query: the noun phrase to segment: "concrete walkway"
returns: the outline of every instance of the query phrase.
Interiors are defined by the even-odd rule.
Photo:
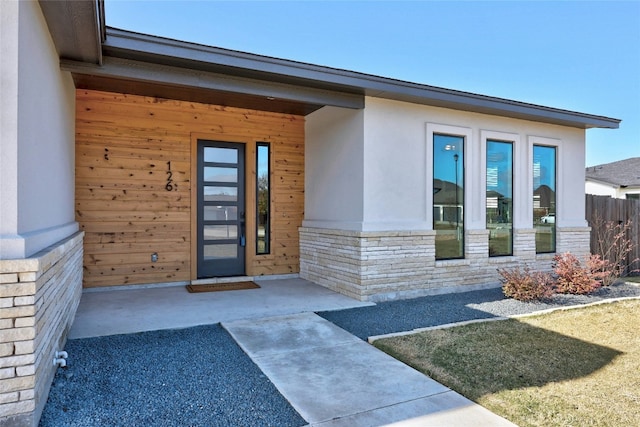
[[[292,405],[311,426],[324,427],[367,427],[394,424],[400,426],[509,426],[514,425],[417,371],[398,361],[313,313],[301,314],[221,323],[224,327]]]
[[[165,329],[175,329],[205,324],[221,323],[243,349],[299,413],[312,427],[369,427],[386,425],[403,426],[511,426],[514,425],[389,356],[330,322],[318,316],[313,312],[366,306],[372,304],[360,302],[298,278],[264,280],[256,279],[262,288],[253,290],[189,294],[183,286],[161,288],[84,291],[69,338],[80,338]]]

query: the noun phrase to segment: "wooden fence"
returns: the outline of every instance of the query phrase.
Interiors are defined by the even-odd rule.
[[[601,196],[586,194],[586,218],[589,224],[592,228],[591,235],[591,253],[597,253],[598,235],[598,224],[603,221],[612,222],[616,224],[624,224],[628,221],[632,221],[627,233],[626,238],[633,242],[634,248],[627,256],[626,263],[628,267],[626,275],[635,270],[635,274],[639,274],[640,264],[640,200],[617,199],[606,196]]]

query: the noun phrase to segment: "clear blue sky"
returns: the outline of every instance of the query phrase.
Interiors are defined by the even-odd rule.
[[[392,1],[142,1],[106,0],[106,25],[118,28],[230,49],[344,69],[442,87],[621,119],[620,130],[587,130],[587,166],[640,156],[640,1],[479,2]]]

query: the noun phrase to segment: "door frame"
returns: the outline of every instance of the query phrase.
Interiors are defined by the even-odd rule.
[[[250,268],[256,256],[255,250],[256,240],[255,230],[256,226],[255,212],[256,206],[256,176],[255,163],[256,143],[229,135],[191,132],[190,172],[190,189],[191,199],[190,203],[191,219],[191,228],[190,278],[192,282],[198,281],[198,198],[198,140],[206,140],[233,143],[244,144],[245,182],[245,210],[246,214],[245,227],[246,242],[245,251],[245,275],[252,276]],[[216,280],[214,278],[200,280]]]
[[[197,250],[198,278],[207,278],[237,276],[244,276],[246,272],[246,227],[245,166],[245,158],[244,154],[245,144],[231,143],[224,141],[198,139],[198,148],[197,170],[198,178],[197,185],[198,189],[197,212],[198,221]],[[221,220],[206,220],[204,212],[206,206],[213,204],[222,205],[227,205],[229,201],[208,202],[203,195],[203,190],[209,186],[218,187],[236,187],[236,201],[228,206],[236,206],[236,218]],[[205,180],[205,171],[206,167],[215,167],[224,168],[233,167],[236,171],[236,180],[235,185],[226,182]],[[208,148],[224,150],[235,153],[234,162],[206,162],[205,155]],[[210,244],[214,247],[231,246],[235,248],[235,257],[206,259],[206,249]],[[227,227],[227,234],[226,239],[214,238],[206,241],[204,233],[208,225],[215,227]],[[229,236],[229,227],[235,228],[235,233]],[[232,164],[236,166],[226,166]]]

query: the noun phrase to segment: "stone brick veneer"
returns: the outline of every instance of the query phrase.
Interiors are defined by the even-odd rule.
[[[556,248],[558,253],[570,252],[585,262],[590,253],[590,236],[591,228],[587,227],[559,227],[557,231]]]
[[[0,426],[37,426],[46,401],[55,370],[53,363],[54,355],[57,350],[62,350],[80,300],[82,284],[83,233],[78,233],[26,259],[12,260],[0,260]]]
[[[488,242],[489,232],[485,230],[467,230],[465,237],[465,259],[435,261],[435,232],[430,230],[420,231],[397,231],[363,232],[302,227],[300,231],[300,277],[362,301],[379,301],[499,286],[498,268],[508,268],[527,265],[535,270],[550,270],[553,254],[535,254],[535,229],[517,229],[514,233],[514,256],[488,257]],[[569,251],[582,257],[589,252],[589,228],[559,228],[557,232],[557,252]]]

